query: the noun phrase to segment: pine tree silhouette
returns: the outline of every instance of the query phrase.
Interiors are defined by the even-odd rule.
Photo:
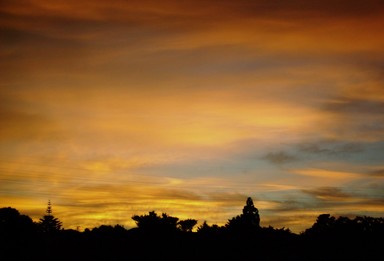
[[[40,230],[45,233],[50,233],[55,232],[60,230],[62,226],[62,222],[57,218],[54,217],[52,213],[52,207],[51,202],[49,199],[46,213],[46,215],[45,215],[40,219],[39,224]]]

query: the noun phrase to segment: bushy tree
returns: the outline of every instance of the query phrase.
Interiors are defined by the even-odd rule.
[[[0,236],[10,237],[15,237],[17,236],[29,234],[34,231],[34,225],[32,219],[28,216],[20,214],[18,210],[10,207],[0,208]]]
[[[187,219],[185,220],[180,220],[178,223],[178,227],[181,231],[186,232],[192,232],[193,227],[197,224],[197,220],[193,219]]]
[[[222,231],[223,227],[216,225],[218,224],[208,225],[208,224],[205,220],[197,229],[197,232],[201,234],[216,234],[221,231]]]
[[[322,214],[318,216],[316,221],[311,228],[307,229],[304,233],[306,235],[325,235],[333,232],[335,228],[335,224],[336,220],[335,217],[334,217],[329,214]]]
[[[360,235],[365,234],[377,233],[379,231],[384,232],[384,218],[362,217],[357,217],[354,219],[349,219],[351,218],[341,216],[337,218],[334,217],[329,214],[322,214],[318,216],[316,221],[311,228],[305,230],[304,235],[311,236],[335,236],[335,235],[344,237]]]
[[[132,216],[132,218],[136,223],[139,229],[141,229],[147,231],[157,231],[166,232],[173,231],[177,229],[178,220],[180,220],[176,217],[172,217],[163,212],[161,216],[159,216],[155,211],[151,211],[146,215],[136,215]]]

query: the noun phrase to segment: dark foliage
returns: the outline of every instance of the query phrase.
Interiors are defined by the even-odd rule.
[[[356,217],[353,219],[346,217],[340,217],[336,218],[328,214],[322,214],[317,219],[313,226],[302,233],[302,237],[305,243],[308,258],[314,260],[326,260],[330,254],[334,259],[343,260],[345,256],[349,256],[353,260],[377,260],[378,257],[384,257],[383,243],[384,243],[384,218],[362,217]],[[312,254],[317,253],[316,256]],[[317,252],[316,250],[322,250]]]
[[[242,214],[230,219],[226,225],[226,227],[230,230],[234,232],[245,233],[252,233],[260,228],[260,218],[258,212],[258,208],[254,207],[253,200],[249,197],[246,202],[246,204],[243,209]]]
[[[59,219],[54,217],[52,213],[52,208],[51,203],[52,202],[48,201],[48,206],[46,211],[46,215],[45,215],[39,220],[38,227],[39,231],[45,233],[55,233],[61,229],[62,225],[62,223]]]
[[[24,236],[26,234],[30,234],[34,232],[34,226],[33,222],[31,218],[25,215],[21,215],[18,210],[10,207],[5,208],[0,208],[0,236],[1,234],[3,239],[4,237],[11,238],[16,238]]]
[[[56,219],[54,216],[48,215],[44,215],[40,220],[38,224],[39,226],[39,230],[44,233],[54,233],[60,230],[62,225],[62,224],[57,217]]]
[[[288,228],[276,229],[272,227],[260,227],[260,220],[258,212],[249,197],[243,210],[242,214],[229,220],[226,226],[210,225],[205,222],[197,227],[196,233],[191,231],[198,221],[191,219],[181,220],[166,214],[158,215],[153,211],[143,215],[136,215],[131,218],[137,222],[137,228],[127,230],[121,225],[110,226],[106,225],[80,232],[75,230],[55,229],[55,233],[42,232],[41,224],[35,223],[27,216],[21,214],[15,209],[9,207],[0,209],[0,260],[171,260],[316,260],[381,260],[384,254],[382,248],[384,241],[384,218],[358,217],[352,219],[345,217],[333,217],[327,213],[319,216],[313,226],[299,235],[292,233]],[[53,213],[47,213],[51,218]]]
[[[145,215],[140,215],[142,216],[134,215],[132,218],[136,223],[138,227],[139,228],[146,231],[147,232],[173,232],[177,230],[178,218],[170,216],[163,212],[161,216],[159,216],[154,212],[156,211],[152,211]]]
[[[181,231],[186,232],[192,232],[192,231],[194,227],[197,223],[198,221],[194,219],[188,219],[184,220],[180,220],[178,223],[178,227]]]

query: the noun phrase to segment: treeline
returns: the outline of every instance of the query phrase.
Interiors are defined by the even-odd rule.
[[[328,214],[320,215],[312,227],[298,235],[285,228],[261,227],[259,214],[251,198],[248,198],[241,214],[229,220],[224,226],[210,225],[205,222],[196,228],[197,220],[191,219],[182,220],[164,213],[160,215],[153,211],[143,215],[135,215],[131,218],[136,222],[137,227],[129,230],[120,225],[111,226],[104,225],[81,232],[69,229],[63,229],[60,220],[53,216],[50,202],[46,213],[38,222],[33,222],[30,217],[20,214],[18,210],[9,207],[0,209],[0,260],[160,260],[239,260],[243,259],[254,260],[382,260],[384,256],[384,218],[358,217],[352,219],[345,217],[334,217]]]

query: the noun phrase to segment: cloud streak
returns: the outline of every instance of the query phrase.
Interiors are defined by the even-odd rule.
[[[274,164],[280,165],[283,164],[295,161],[297,160],[297,157],[281,151],[281,152],[272,153],[268,153],[264,158],[266,160]]]

